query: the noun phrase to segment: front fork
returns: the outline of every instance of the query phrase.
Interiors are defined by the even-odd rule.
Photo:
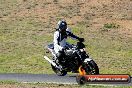
[[[87,66],[89,62],[93,60],[89,58],[86,58],[82,64],[79,68],[78,71],[79,71],[79,75],[86,75],[88,73],[84,70],[88,69],[90,68],[87,68],[86,64]]]

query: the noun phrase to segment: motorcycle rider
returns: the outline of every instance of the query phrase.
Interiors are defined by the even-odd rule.
[[[71,31],[70,33],[70,30],[67,26],[67,24],[65,20],[60,20],[57,25],[56,32],[55,30],[54,37],[54,41],[53,39],[54,46],[54,50],[56,54],[57,60],[58,58],[60,65],[61,63],[61,62],[63,59],[65,55],[64,50],[68,47],[66,46],[71,44],[68,44],[68,42],[66,42],[67,38],[70,37],[73,39],[75,39],[83,42],[84,40],[84,38],[80,38],[72,33]]]

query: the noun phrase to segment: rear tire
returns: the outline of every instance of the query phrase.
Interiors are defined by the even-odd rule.
[[[96,63],[92,60],[90,61],[89,61],[86,63],[84,63],[83,67],[87,75],[90,74],[90,75],[93,74],[99,74],[99,69]]]
[[[50,66],[52,66],[52,70],[59,76],[65,76],[67,73],[67,71],[63,70],[61,71],[57,68],[52,65]]]

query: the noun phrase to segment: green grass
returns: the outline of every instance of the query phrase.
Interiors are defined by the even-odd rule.
[[[8,80],[0,80],[0,85],[7,84],[21,84],[19,82]]]
[[[107,29],[114,28],[119,28],[119,25],[117,25],[114,23],[106,23],[105,25],[104,23],[104,28],[109,28]]]
[[[131,74],[132,71],[131,66],[132,68],[131,63],[132,58],[131,60],[132,55],[131,50],[132,46],[131,45],[131,41],[130,39],[126,40],[122,40],[121,41],[120,36],[117,36],[112,34],[106,33],[104,32],[103,34],[98,32],[96,33],[98,34],[94,33],[95,37],[91,39],[89,37],[87,44],[87,48],[90,54],[95,60],[99,66],[100,70],[100,73],[111,74],[122,74],[120,73],[126,74],[124,73],[129,74]],[[127,40],[127,44],[126,42]]]

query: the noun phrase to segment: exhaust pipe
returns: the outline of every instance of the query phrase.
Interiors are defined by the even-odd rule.
[[[44,56],[45,59],[55,67],[59,67],[55,64],[57,63],[55,63],[50,59],[46,56]]]

